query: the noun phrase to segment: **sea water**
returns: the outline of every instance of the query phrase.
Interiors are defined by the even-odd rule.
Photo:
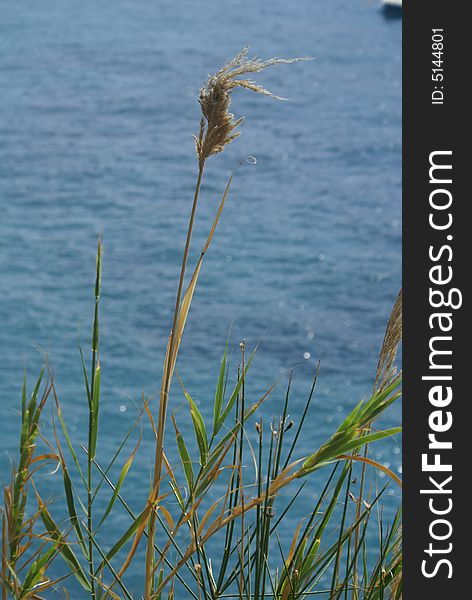
[[[219,228],[206,258],[184,336],[178,367],[180,376],[209,423],[220,361],[228,333],[233,379],[239,359],[239,342],[245,338],[248,350],[260,343],[247,383],[249,400],[257,399],[276,379],[280,382],[265,404],[264,420],[280,413],[289,371],[294,369],[290,419],[299,420],[318,361],[321,365],[317,389],[297,457],[312,453],[336,428],[348,411],[370,392],[386,322],[401,283],[401,21],[386,19],[376,4],[365,0],[281,1],[259,2],[113,0],[99,2],[54,0],[3,3],[0,21],[0,319],[1,468],[5,478],[18,445],[18,412],[24,368],[31,386],[47,352],[65,415],[77,446],[86,442],[87,409],[78,350],[79,336],[88,361],[93,304],[94,256],[99,234],[104,245],[101,329],[102,407],[98,453],[104,466],[142,405],[141,394],[151,396],[158,391],[196,173],[193,139],[199,124],[198,90],[205,78],[244,46],[262,58],[308,56],[314,61],[272,68],[256,78],[286,102],[239,91],[234,92],[232,111],[245,118],[240,138],[207,164],[189,263],[194,265],[229,175],[244,156],[256,156],[257,165],[244,164],[237,172]],[[143,507],[153,459],[153,440],[148,423],[124,492],[135,510]],[[174,384],[169,404],[188,443],[192,445],[191,424],[179,384]],[[326,474],[323,470],[286,523],[289,533],[311,508]],[[373,456],[396,472],[401,472],[400,440],[377,444]],[[119,512],[111,520],[103,543],[109,546],[130,522]],[[38,479],[45,496],[61,494],[60,478],[46,473]],[[387,520],[400,501],[394,486],[382,499]],[[385,426],[399,425],[401,414],[397,404],[382,421]],[[129,584],[137,593],[141,588],[141,572],[136,567]],[[115,477],[133,447],[129,447],[112,472]],[[107,495],[96,502],[97,515],[105,509]],[[44,419],[45,435],[52,435],[48,411]],[[367,542],[375,549],[375,526]]]

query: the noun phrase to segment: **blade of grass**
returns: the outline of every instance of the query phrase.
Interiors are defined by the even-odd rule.
[[[81,566],[79,561],[67,542],[59,527],[53,520],[45,505],[38,495],[38,503],[41,509],[41,518],[51,539],[59,542],[58,550],[64,560],[74,576],[83,588],[89,593],[91,593],[91,587],[86,575]]]

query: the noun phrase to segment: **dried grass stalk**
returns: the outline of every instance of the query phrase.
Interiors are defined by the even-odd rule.
[[[275,64],[287,64],[306,59],[285,59],[275,58],[264,61],[257,58],[248,58],[248,48],[246,47],[225,65],[215,75],[210,76],[200,92],[199,98],[202,114],[199,134],[195,137],[196,151],[198,159],[198,175],[187,233],[181,268],[171,331],[167,348],[160,394],[153,480],[153,487],[149,500],[152,505],[159,494],[162,472],[165,426],[169,393],[186,317],[189,312],[192,296],[182,296],[192,234],[205,164],[209,156],[223,152],[226,145],[240,135],[235,130],[241,123],[242,119],[235,120],[234,115],[229,112],[232,91],[239,86],[261,94],[278,98],[266,89],[244,76],[253,73],[258,73]],[[149,600],[153,584],[154,562],[154,547],[156,514],[152,511],[149,521],[149,532],[146,557],[146,577],[144,599]],[[192,278],[189,289],[196,285],[196,279]],[[224,197],[228,194],[228,185]],[[215,233],[212,227],[211,236]]]

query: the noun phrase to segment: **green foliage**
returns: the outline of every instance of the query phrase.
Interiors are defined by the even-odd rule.
[[[51,376],[40,394],[44,370],[39,375],[28,401],[23,383],[19,466],[5,494],[2,585],[5,593],[17,598],[34,598],[38,590],[53,587],[46,574],[51,562],[60,555],[69,574],[81,585],[84,594],[92,598],[134,598],[126,583],[126,572],[144,538],[149,537],[148,524],[152,511],[156,515],[163,546],[156,546],[155,579],[152,598],[169,599],[182,587],[189,597],[211,599],[231,597],[252,600],[309,598],[312,593],[325,590],[326,597],[376,600],[401,598],[400,512],[388,529],[380,518],[378,556],[368,556],[364,543],[371,517],[385,490],[379,491],[360,510],[351,491],[359,448],[398,433],[400,429],[374,430],[374,421],[400,397],[399,376],[353,408],[332,435],[307,457],[299,457],[297,448],[315,391],[317,372],[298,423],[288,420],[292,379],[291,375],[279,416],[265,426],[261,418],[248,428],[264,400],[275,393],[275,383],[251,405],[246,399],[249,370],[256,351],[245,362],[244,349],[234,385],[228,391],[229,369],[226,344],[216,380],[211,435],[200,410],[179,378],[189,409],[189,417],[196,443],[188,447],[172,414],[180,467],[167,464],[167,477],[178,511],[167,491],[134,515],[122,495],[127,477],[140,446],[141,435],[122,466],[115,484],[107,474],[131,439],[141,416],[136,420],[105,470],[97,462],[100,379],[99,346],[93,345],[91,377],[84,366],[85,398],[89,407],[89,446],[82,449],[88,465],[85,477],[77,451],[69,433]],[[32,479],[32,464],[55,460],[60,464],[68,520],[58,523],[35,487],[38,508],[32,521],[25,521],[28,481]],[[290,492],[292,496],[288,503],[282,490],[291,488],[314,472],[331,465],[331,471],[309,514],[301,517],[287,547],[286,517],[290,512],[297,516],[297,502],[302,496],[306,481]],[[68,465],[58,432],[48,454],[33,457],[41,413],[50,394],[54,399],[55,411],[72,465]],[[127,509],[130,523],[114,542],[108,538],[108,551],[101,546],[97,537],[118,504]],[[101,488],[110,490],[106,508],[95,527],[91,518],[94,501]],[[245,455],[249,452],[255,468],[255,478],[249,479]],[[25,537],[32,537],[33,527],[37,530],[38,549],[31,541],[20,552]],[[17,564],[30,553],[24,576]],[[94,316],[93,339],[98,340],[98,311]],[[369,468],[389,470],[367,458]],[[141,414],[147,413],[155,426],[146,400]],[[96,272],[101,274],[100,245]],[[328,575],[332,582],[329,589],[322,585]],[[224,493],[213,494],[216,484]],[[212,560],[215,547],[222,551]]]

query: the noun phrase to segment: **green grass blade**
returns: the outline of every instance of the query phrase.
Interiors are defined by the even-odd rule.
[[[122,486],[125,480],[134,458],[135,454],[134,451],[131,457],[127,460],[122,469],[116,485],[109,503],[97,527],[97,530],[101,526],[106,519],[110,513],[117,499]]]
[[[359,448],[368,443],[371,443],[397,434],[401,432],[401,428],[394,428],[361,436],[354,439],[345,438],[341,436],[335,436],[315,453],[306,459],[296,477],[301,477],[337,459],[340,455],[348,453]]]
[[[79,463],[77,455],[73,446],[71,438],[66,424],[63,416],[62,411],[56,391],[53,384],[53,392],[56,408],[56,413],[58,417],[64,437],[66,441],[68,448],[73,460],[77,470],[84,485],[86,488],[86,482],[85,477]]]
[[[100,400],[100,372],[101,374],[100,362],[98,362],[95,372],[92,399],[92,407],[90,429],[90,444],[89,451],[91,459],[95,458],[98,433],[99,410]]]
[[[213,427],[213,437],[217,434],[221,426],[220,422],[221,416],[221,411],[223,403],[226,375],[226,363],[227,351],[225,347],[225,349],[221,363],[221,364],[215,396],[214,404]]]
[[[92,535],[92,541],[94,546],[97,550],[103,559],[103,563],[107,566],[114,578],[114,579],[121,588],[127,600],[133,600],[132,596],[125,586],[122,580],[118,575],[109,560],[107,560],[106,555],[100,546]],[[100,592],[102,586],[98,586],[97,591],[97,597]]]
[[[80,584],[87,592],[91,592],[90,584],[75,554],[68,544],[65,537],[60,530],[57,524],[53,520],[46,507],[42,504],[41,511],[41,518],[47,530],[48,534],[51,538],[59,543],[58,550],[64,560],[74,576]]]
[[[57,552],[58,543],[51,546],[45,553],[32,563],[24,579],[22,592],[19,596],[19,600],[29,597],[31,591],[42,579],[45,567]]]
[[[138,529],[143,522],[148,519],[150,511],[150,507],[146,507],[138,516],[116,543],[113,546],[110,550],[106,555],[106,561],[110,561],[124,546],[131,538]],[[104,563],[103,562],[97,570],[99,572]]]
[[[184,471],[188,486],[189,486],[189,491],[192,492],[194,483],[194,476],[192,464],[191,459],[189,454],[183,437],[177,426],[174,416],[175,415],[171,415],[175,431],[177,445],[179,454]]]
[[[82,348],[79,340],[79,351],[81,362],[82,371],[84,380],[89,407],[90,412],[92,409],[92,394],[90,388],[87,371],[86,368],[85,361]]]
[[[72,483],[68,471],[65,465],[63,465],[63,480],[67,505],[71,523],[76,534],[79,545],[86,559],[88,560],[88,553],[80,524],[76,511]]]
[[[29,424],[31,427],[35,414],[37,398],[41,384],[45,368],[43,367],[40,372],[35,386],[33,391],[27,408],[29,415]]]
[[[232,393],[230,398],[223,411],[220,418],[218,431],[224,423],[228,415],[232,409],[236,400],[237,399],[248,370],[251,364],[257,350],[257,346],[253,351],[245,367],[242,376],[238,380]]]
[[[182,388],[190,407],[191,416],[193,424],[195,436],[200,453],[200,463],[202,467],[206,464],[208,456],[208,438],[203,418],[197,406],[192,398],[183,385],[179,377]]]

